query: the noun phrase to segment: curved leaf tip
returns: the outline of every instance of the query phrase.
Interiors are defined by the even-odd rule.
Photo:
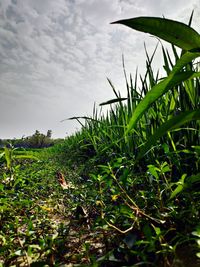
[[[176,21],[164,18],[154,17],[137,17],[135,18],[120,20],[110,23],[113,24],[122,24],[136,30],[144,32],[149,33],[158,37],[187,51],[191,50],[195,50],[200,48],[200,37],[199,33],[189,26],[181,22]]]

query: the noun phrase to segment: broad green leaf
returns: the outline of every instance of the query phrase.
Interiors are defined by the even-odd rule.
[[[170,74],[168,75],[170,76],[175,74],[181,70],[185,66],[193,60],[198,57],[200,57],[200,51],[198,52],[186,52],[177,60],[176,64],[173,68]],[[199,73],[195,72],[192,74],[195,76],[191,76],[191,78],[195,77],[199,77]]]
[[[194,29],[187,25],[186,24],[168,19],[155,17],[138,17],[134,18],[122,20],[121,20],[111,23],[113,24],[117,23],[122,24],[136,30],[144,32],[149,33],[158,37],[187,51],[190,50],[196,50],[200,49],[200,35]]]
[[[197,226],[195,231],[192,232],[192,235],[196,236],[200,238],[200,226]]]
[[[163,124],[158,128],[155,132],[147,141],[141,149],[141,150],[137,158],[138,159],[142,158],[151,147],[151,146],[155,144],[158,139],[164,135],[169,131],[173,130],[180,127],[184,124],[193,120],[200,120],[200,109],[196,110],[183,112],[177,116],[174,117]]]
[[[187,64],[196,58],[200,56],[200,35],[193,29],[187,25],[179,22],[167,19],[161,18],[144,17],[135,18],[126,20],[121,20],[113,23],[118,23],[123,24],[137,30],[153,34],[162,39],[180,47],[181,48],[186,51],[191,51],[189,52],[185,52],[177,62],[173,69],[165,79],[156,85],[148,92],[143,100],[139,104],[136,108],[128,124],[126,134],[128,134],[135,126],[137,122],[144,113],[149,107],[153,103],[161,96],[169,90],[178,84],[192,77],[192,72],[183,72],[179,73]]]
[[[154,229],[157,236],[159,236],[161,233],[161,229],[160,228],[155,226],[152,224],[152,226]]]
[[[191,71],[185,72],[180,72],[180,71],[183,67],[194,59],[200,56],[200,53],[193,53],[187,52],[179,59],[171,72],[168,77],[167,77],[159,83],[154,86],[146,95],[142,101],[138,104],[127,126],[127,129],[126,134],[133,130],[133,129],[136,125],[137,122],[141,117],[144,113],[150,106],[153,103],[161,96],[169,90],[180,83],[192,77],[196,76],[200,76],[200,74]]]
[[[186,80],[193,75],[193,72],[182,72],[175,75],[171,75],[166,78],[162,81],[156,85],[147,93],[145,97],[137,106],[134,112],[133,113],[131,118],[127,126],[127,133],[131,132],[135,127],[137,122],[141,118],[144,113],[151,105],[153,103],[161,96],[165,93],[170,89],[174,87],[183,81]]]
[[[171,170],[167,162],[164,162],[161,166],[160,172],[161,171],[163,173],[165,173],[171,171]]]
[[[159,169],[153,165],[149,165],[147,166],[148,168],[148,172],[152,174],[150,175],[153,175],[158,181],[159,178],[159,174],[158,176]]]
[[[185,177],[186,179],[186,174],[183,174],[181,177],[181,178],[177,183],[176,182],[177,186],[174,191],[173,190],[170,196],[170,200],[171,199],[173,198],[183,190],[185,185],[184,183]]]

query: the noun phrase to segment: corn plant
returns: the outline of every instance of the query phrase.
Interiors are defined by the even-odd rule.
[[[180,104],[184,103],[183,109],[182,109],[180,114],[164,122],[146,142],[139,154],[138,158],[143,157],[150,147],[155,144],[158,139],[167,133],[175,129],[179,129],[183,125],[192,121],[197,121],[200,119],[199,99],[199,93],[194,85],[196,83],[198,88],[199,80],[196,79],[200,76],[199,72],[194,70],[192,62],[195,59],[200,56],[200,35],[192,28],[182,23],[162,18],[140,17],[131,19],[118,21],[113,23],[119,23],[140,31],[147,32],[154,35],[179,47],[183,50],[181,56],[176,62],[171,71],[167,68],[168,76],[152,87],[139,104],[134,111],[127,125],[126,135],[130,134],[135,129],[137,124],[140,119],[158,99],[171,90],[172,92],[180,85],[180,91],[179,98]],[[184,105],[186,104],[185,93],[188,94],[190,102],[189,109]],[[167,56],[164,53],[165,61]],[[183,91],[183,83],[185,87]],[[195,125],[199,126],[199,122]]]

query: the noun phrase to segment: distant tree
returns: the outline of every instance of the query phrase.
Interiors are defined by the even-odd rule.
[[[37,129],[34,134],[30,137],[28,139],[28,146],[32,148],[39,148],[48,147],[52,145],[53,145],[53,140],[51,139],[52,133],[52,131],[50,130],[48,130],[46,135],[45,136],[42,132],[41,134]]]
[[[48,130],[47,133],[46,137],[50,139],[51,139],[52,135],[52,130]]]
[[[30,137],[29,136],[28,141],[29,147],[34,148],[42,148],[43,146],[44,141],[45,137],[45,135],[41,133],[37,130],[36,130],[34,134]]]
[[[42,148],[51,146],[54,144],[54,140],[51,139],[52,134],[52,130],[48,130],[46,135],[42,133],[41,134],[39,130],[36,130],[34,134],[30,136],[26,137],[22,136],[22,138],[18,139],[15,138],[10,140],[11,139],[0,139],[0,147],[4,147],[7,144],[11,143],[14,147],[33,148]]]
[[[4,143],[2,139],[0,139],[0,147],[3,147],[4,145]]]

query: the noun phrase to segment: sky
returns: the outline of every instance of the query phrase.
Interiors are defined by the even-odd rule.
[[[127,73],[134,75],[138,66],[139,73],[143,73],[145,66],[144,41],[146,44],[148,52],[152,53],[157,43],[157,39],[143,33],[132,30],[122,25],[109,23],[113,21],[141,16],[157,16],[177,20],[188,23],[191,12],[195,10],[192,27],[200,33],[200,25],[199,21],[200,13],[200,0],[100,0],[0,0],[0,138],[18,138],[31,135],[37,130],[43,133],[52,130],[54,138],[62,138],[75,132],[80,128],[78,122],[68,120],[60,122],[65,119],[76,116],[92,116],[93,107],[114,97],[111,87],[108,83],[107,78],[111,79],[117,90],[121,91],[121,95],[125,94],[125,84],[122,66],[122,53],[124,56]],[[159,54],[155,60],[155,69],[161,64]]]

